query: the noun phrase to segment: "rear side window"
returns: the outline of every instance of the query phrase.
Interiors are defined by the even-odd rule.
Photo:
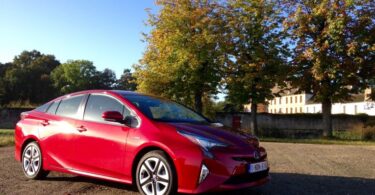
[[[86,105],[84,116],[84,120],[93,121],[104,122],[104,120],[102,117],[102,113],[106,112],[107,111],[117,111],[121,113],[125,116],[129,113],[129,112],[122,103],[121,103],[115,99],[107,96],[101,95],[90,95]],[[124,113],[125,110],[125,115]]]
[[[43,105],[36,108],[35,110],[41,112],[46,112],[46,111],[50,105],[52,103],[47,103]]]
[[[58,106],[60,101],[56,101],[54,102],[53,102],[51,106],[47,109],[47,113],[50,114],[55,114],[56,112],[56,110]]]
[[[81,96],[76,96],[64,99],[61,102],[57,109],[56,114],[56,115],[70,117],[76,117],[77,112],[79,108],[79,106],[84,96],[80,95]]]

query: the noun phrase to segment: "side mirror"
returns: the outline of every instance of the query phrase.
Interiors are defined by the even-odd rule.
[[[105,121],[118,122],[123,122],[123,116],[120,112],[116,111],[107,111],[103,113],[102,112],[102,117]]]
[[[138,127],[139,123],[136,117],[132,116],[126,116],[124,120],[124,124],[130,127]]]

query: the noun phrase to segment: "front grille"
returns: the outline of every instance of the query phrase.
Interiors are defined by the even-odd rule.
[[[232,185],[235,184],[239,184],[253,182],[264,178],[268,176],[269,174],[269,169],[267,169],[267,170],[255,173],[250,173],[242,175],[234,176],[230,177],[225,183],[226,184]]]
[[[253,158],[255,157],[243,156],[232,157],[233,160],[244,162],[251,163],[255,163],[265,161],[267,159],[267,155],[265,155],[261,157],[258,159]]]

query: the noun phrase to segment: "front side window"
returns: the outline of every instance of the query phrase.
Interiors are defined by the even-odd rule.
[[[68,117],[72,117],[72,118],[76,117],[77,111],[78,113],[79,106],[84,96],[82,95],[78,96],[70,97],[69,98],[63,99],[57,109],[56,114],[56,115]]]
[[[175,102],[144,95],[124,95],[125,98],[129,100],[129,101],[140,109],[142,113],[146,115],[149,118],[157,121],[170,122],[207,123],[209,122],[205,118],[193,111]]]
[[[124,116],[128,116],[130,113],[128,109],[126,109],[124,105],[115,99],[104,95],[90,95],[88,100],[86,106],[84,114],[84,120],[93,121],[103,122],[106,121],[102,118],[102,114],[107,111],[117,111],[124,115]]]

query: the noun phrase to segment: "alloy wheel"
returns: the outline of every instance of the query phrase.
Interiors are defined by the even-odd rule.
[[[148,195],[162,195],[166,193],[170,184],[170,174],[166,165],[162,160],[156,157],[151,157],[144,160],[140,168],[139,175],[138,180],[139,178],[139,184],[143,192]]]
[[[39,170],[41,167],[41,156],[39,148],[33,144],[28,144],[24,151],[23,158],[23,168],[26,175],[32,177],[37,174]]]

